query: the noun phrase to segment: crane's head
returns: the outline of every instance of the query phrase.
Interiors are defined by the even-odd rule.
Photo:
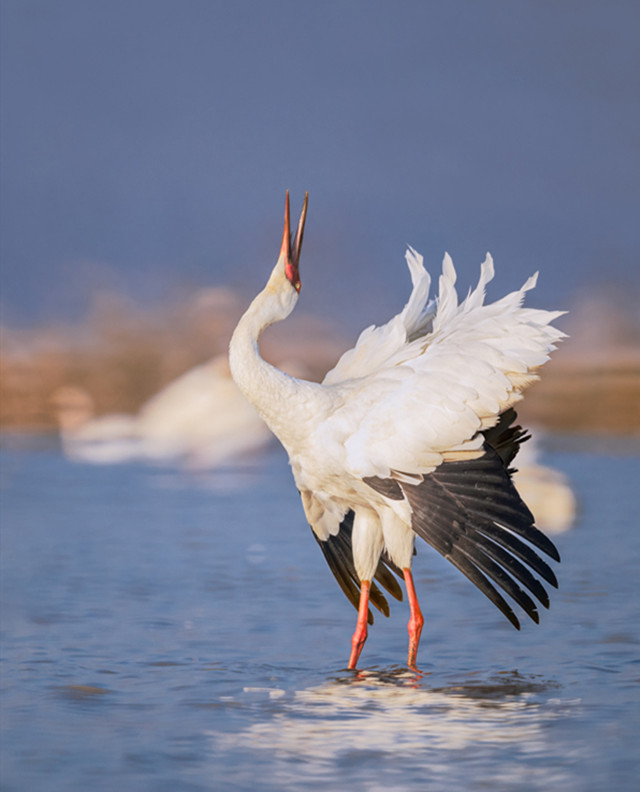
[[[290,226],[289,190],[286,191],[284,226],[283,235],[281,248],[277,266],[278,268],[282,267],[285,276],[288,282],[292,285],[296,292],[300,292],[301,284],[299,274],[299,261],[304,231],[308,201],[308,191],[305,195],[303,206],[301,213],[295,238],[292,245]]]

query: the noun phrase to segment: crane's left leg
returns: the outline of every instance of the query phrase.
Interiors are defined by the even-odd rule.
[[[355,669],[357,663],[367,637],[368,623],[368,611],[369,599],[370,581],[366,580],[361,580],[361,586],[358,616],[356,628],[352,638],[352,649],[348,666],[349,669]]]
[[[415,668],[418,648],[422,629],[424,623],[424,619],[420,609],[416,593],[412,574],[410,568],[404,568],[403,573],[406,585],[411,615],[408,625],[409,639],[409,645],[407,665],[411,668]]]

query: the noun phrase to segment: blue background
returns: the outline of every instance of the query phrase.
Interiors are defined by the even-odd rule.
[[[291,189],[295,215],[306,189],[310,191],[310,210],[302,267],[302,308],[351,327],[382,320],[400,307],[410,286],[402,257],[408,242],[423,252],[429,269],[437,275],[444,250],[453,254],[464,293],[487,249],[495,256],[499,285],[492,296],[517,286],[537,268],[543,276],[531,303],[565,308],[579,289],[612,283],[636,296],[640,284],[639,251],[639,5],[634,2],[510,2],[499,0],[438,2],[359,0],[332,2],[169,0],[2,0],[2,154],[1,233],[3,321],[18,325],[83,316],[96,289],[113,289],[153,304],[180,290],[225,283],[250,298],[263,284],[278,251],[285,188]]]

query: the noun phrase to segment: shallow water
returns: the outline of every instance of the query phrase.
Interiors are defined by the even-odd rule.
[[[426,621],[417,674],[405,668],[407,604],[393,603],[391,618],[377,617],[356,673],[344,670],[356,613],[337,587],[308,529],[283,454],[276,450],[255,467],[204,474],[139,466],[91,467],[69,463],[53,448],[19,449],[5,445],[2,453],[2,785],[7,792],[50,790],[186,790],[454,790],[636,790],[640,763],[638,758],[640,658],[638,576],[640,553],[636,494],[640,473],[639,449],[556,450],[543,460],[569,474],[582,508],[575,529],[555,539],[561,553],[560,588],[538,627],[528,622],[518,634],[471,584],[424,544],[413,567]]]

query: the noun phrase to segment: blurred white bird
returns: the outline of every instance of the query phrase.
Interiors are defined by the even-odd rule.
[[[308,521],[337,580],[359,612],[348,666],[355,669],[372,619],[369,602],[388,616],[388,604],[375,581],[399,600],[403,595],[393,573],[404,579],[410,605],[408,666],[414,667],[423,623],[411,571],[415,536],[422,537],[472,581],[519,630],[519,621],[498,586],[538,623],[537,601],[548,608],[548,595],[534,573],[553,586],[558,586],[555,574],[534,548],[559,561],[555,545],[533,525],[533,518],[511,482],[509,466],[526,432],[512,424],[516,416],[512,408],[564,334],[549,324],[562,313],[522,308],[525,292],[535,287],[536,277],[495,303],[484,305],[485,287],[494,275],[491,256],[482,264],[479,284],[460,304],[455,288],[456,273],[448,254],[444,259],[438,298],[428,302],[430,279],[418,254],[410,247],[406,255],[414,290],[403,310],[383,326],[367,328],[320,384],[290,377],[262,360],[257,342],[264,328],[289,316],[300,292],[299,261],[307,209],[307,193],[292,248],[288,192],[280,256],[263,291],[255,298],[237,326],[230,343],[230,366],[234,380],[286,449]]]
[[[513,481],[518,492],[533,514],[537,527],[549,534],[554,535],[562,533],[570,529],[574,523],[578,506],[569,481],[562,472],[546,465],[541,464],[539,460],[540,452],[535,434],[522,448],[517,458],[517,469],[513,474]]]
[[[91,417],[93,406],[88,395],[66,386],[54,395],[60,425],[63,448],[70,458],[93,463],[113,463],[134,460],[160,461],[165,460],[182,460],[192,467],[213,467],[233,462],[246,455],[253,454],[265,448],[272,439],[272,434],[251,406],[238,390],[230,375],[227,357],[223,355],[188,371],[169,384],[143,405],[137,415],[106,415],[95,418]]]

